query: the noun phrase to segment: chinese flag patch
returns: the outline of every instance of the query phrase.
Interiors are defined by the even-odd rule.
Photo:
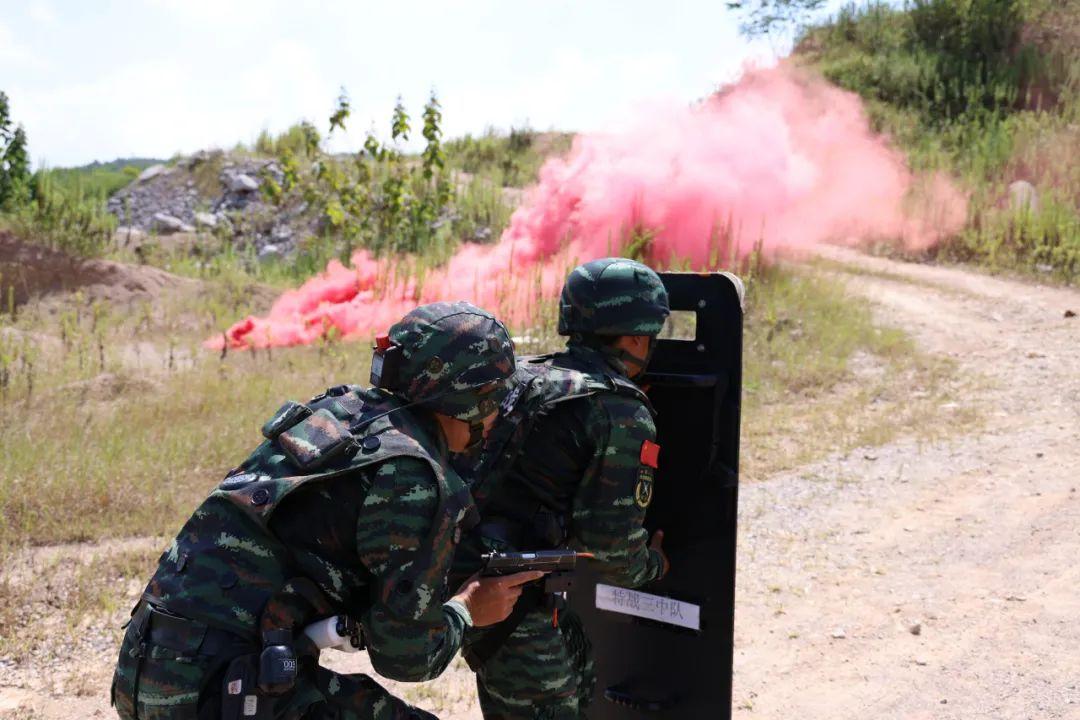
[[[641,464],[654,468],[658,468],[658,458],[661,447],[653,441],[645,440],[642,445],[640,455],[640,460]]]

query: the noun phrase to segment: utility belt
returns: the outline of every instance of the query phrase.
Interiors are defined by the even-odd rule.
[[[149,598],[144,596],[136,608],[131,620],[133,624],[144,623],[144,629],[139,634],[148,644],[207,657],[229,656],[258,650],[259,646],[256,641],[171,613],[162,605],[155,602],[156,598]]]
[[[244,637],[170,612],[156,597],[144,595],[132,611],[112,688],[112,699],[122,718],[130,717],[139,720],[140,680],[148,661],[153,662],[163,648],[177,661],[199,662],[201,657],[206,668],[198,687],[178,688],[178,692],[198,692],[200,699],[206,697],[210,716],[199,713],[200,720],[205,717],[223,720],[269,720],[273,715],[274,697],[291,690],[298,669],[287,630],[271,644]],[[214,705],[221,708],[213,713]]]

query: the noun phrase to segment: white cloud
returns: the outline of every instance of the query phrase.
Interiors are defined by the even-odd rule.
[[[639,100],[661,96],[688,103],[707,94],[747,54],[747,45],[720,21],[712,3],[696,23],[673,20],[651,3],[578,4],[565,0],[540,4],[474,0],[468,6],[431,0],[401,5],[313,0],[145,0],[141,3],[94,6],[95,10],[50,0],[23,0],[17,12],[0,16],[0,77],[29,133],[33,153],[59,165],[133,154],[160,156],[253,140],[263,127],[276,133],[299,119],[310,119],[325,134],[326,122],[341,84],[350,92],[353,114],[346,133],[334,133],[333,150],[359,148],[370,126],[385,137],[395,96],[400,92],[416,124],[429,89],[435,88],[443,105],[446,136],[529,123],[537,129],[601,129],[632,115]],[[423,143],[416,131],[412,147]]]
[[[53,24],[56,20],[56,14],[49,0],[31,0],[26,7],[27,15],[34,21],[40,24],[47,25]]]
[[[14,35],[7,26],[0,22],[0,69],[14,69],[25,68],[34,64],[34,58],[29,48],[15,40]]]
[[[277,3],[270,0],[151,0],[150,5],[170,12],[177,18],[185,21],[202,24],[225,25],[251,21],[263,15],[271,15]]]
[[[87,161],[88,152],[99,159],[133,155],[166,156],[174,152],[189,152],[208,147],[229,147],[238,141],[251,141],[263,127],[277,132],[305,116],[328,116],[337,88],[332,82],[323,79],[314,53],[299,42],[283,41],[269,45],[264,56],[254,57],[245,65],[228,69],[230,82],[223,85],[183,60],[163,60],[129,64],[93,81],[63,85],[43,90],[21,91],[19,114],[30,132],[31,148],[36,158],[53,166]]]

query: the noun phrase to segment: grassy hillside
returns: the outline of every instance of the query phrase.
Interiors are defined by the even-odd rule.
[[[490,128],[482,134],[475,137],[469,134],[449,140],[445,145],[448,166],[473,175],[485,175],[494,179],[502,186],[522,187],[535,182],[540,167],[549,157],[567,152],[570,148],[573,137],[572,133],[535,131],[528,128],[511,128],[508,134],[503,134]]]
[[[899,7],[883,3],[848,6],[827,23],[804,30],[796,45],[796,56],[835,83],[860,94],[867,102],[873,122],[906,150],[916,170],[946,170],[961,179],[971,196],[968,227],[939,250],[947,257],[1003,268],[1020,268],[1075,281],[1080,274],[1080,69],[1080,0],[912,0]],[[1037,198],[1023,202],[1024,190],[1008,190],[1018,180],[1032,184]]]
[[[49,174],[53,183],[59,190],[74,193],[79,193],[95,197],[107,197],[132,181],[146,168],[166,161],[148,158],[121,158],[106,162],[95,162],[77,167],[48,169],[43,171]]]

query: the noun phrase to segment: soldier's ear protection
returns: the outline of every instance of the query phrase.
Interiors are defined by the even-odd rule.
[[[401,347],[392,343],[387,335],[383,335],[376,338],[371,365],[370,384],[374,387],[390,390],[398,389],[400,382],[400,370],[404,359]]]

